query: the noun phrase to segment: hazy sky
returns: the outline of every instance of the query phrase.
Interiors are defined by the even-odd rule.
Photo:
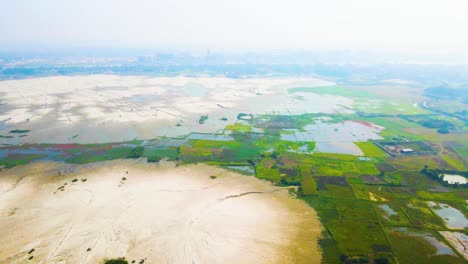
[[[82,47],[147,48],[202,49],[223,50],[322,49],[362,49],[432,52],[460,51],[468,53],[468,0],[286,0],[282,1],[268,0],[126,0],[0,0],[0,47]]]

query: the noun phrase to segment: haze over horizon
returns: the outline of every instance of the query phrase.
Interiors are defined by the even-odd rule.
[[[54,0],[36,1],[22,0],[18,1],[1,1],[0,6],[4,12],[0,19],[0,48],[4,50],[22,50],[44,48],[52,49],[90,47],[113,48],[146,48],[227,51],[320,50],[374,50],[381,51],[442,54],[449,53],[468,53],[468,36],[463,33],[468,22],[468,2],[461,0],[437,1],[380,1],[366,0],[350,1],[334,0],[325,2],[317,1],[294,0],[286,2],[261,0],[253,2],[245,0],[235,1],[223,1],[203,0],[194,2],[184,0],[170,1],[150,1],[146,0],[130,1],[58,1]]]

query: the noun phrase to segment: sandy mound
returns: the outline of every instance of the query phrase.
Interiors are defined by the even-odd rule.
[[[151,263],[318,263],[321,257],[318,251],[317,241],[321,228],[314,211],[300,200],[290,198],[287,191],[255,178],[236,174],[219,168],[203,165],[193,165],[176,167],[171,163],[152,165],[135,161],[121,160],[109,162],[78,166],[55,163],[38,163],[16,168],[0,173],[0,225],[2,229],[0,236],[0,263],[27,263],[27,259],[33,257],[30,263],[101,263],[105,257],[122,257],[139,262],[142,258]]]

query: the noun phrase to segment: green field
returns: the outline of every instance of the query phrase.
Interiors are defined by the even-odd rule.
[[[388,157],[389,155],[371,142],[355,142],[355,143],[363,152],[366,157],[378,157],[376,158]]]

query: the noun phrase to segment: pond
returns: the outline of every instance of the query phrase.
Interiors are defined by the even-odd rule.
[[[383,204],[379,205],[379,207],[382,211],[386,212],[385,213],[384,217],[388,219],[389,217],[393,216],[398,215],[396,211],[395,211],[387,204]]]
[[[428,202],[429,207],[441,218],[443,219],[447,227],[451,228],[452,229],[463,229],[468,227],[468,221],[463,213],[457,209],[454,208],[449,205],[441,203],[432,202]]]
[[[466,178],[460,175],[443,174],[443,180],[448,182],[450,184],[456,184],[454,183],[461,184],[466,184],[468,181]]]
[[[410,230],[407,228],[398,228],[397,231],[404,233],[410,236],[416,237],[420,237],[422,238],[433,246],[436,250],[436,254],[439,255],[455,255],[455,254],[451,248],[447,245],[435,237],[434,234],[426,232],[421,232],[414,230],[415,229]]]

